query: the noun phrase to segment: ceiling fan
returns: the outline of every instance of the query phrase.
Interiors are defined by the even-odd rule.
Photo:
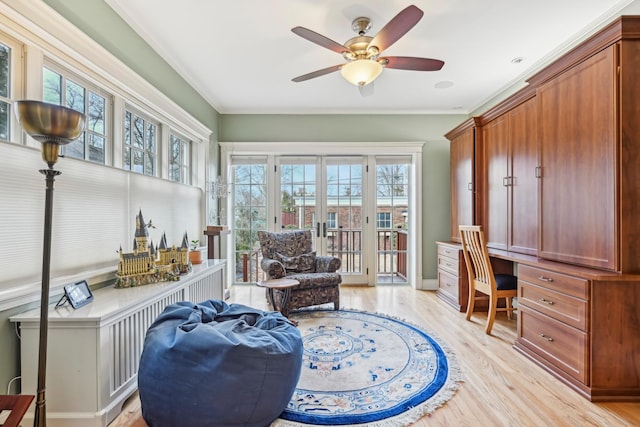
[[[293,78],[292,82],[300,82],[319,77],[340,70],[342,75],[346,80],[360,88],[361,94],[367,95],[372,92],[366,90],[365,86],[370,85],[380,74],[383,68],[423,71],[439,71],[445,63],[437,59],[397,56],[380,57],[379,55],[415,26],[425,13],[417,7],[412,4],[399,13],[381,29],[375,37],[365,36],[366,32],[371,28],[371,20],[366,17],[356,18],[352,23],[352,28],[358,35],[341,44],[311,30],[300,26],[294,27],[291,31],[299,36],[342,55],[347,63],[332,66]]]

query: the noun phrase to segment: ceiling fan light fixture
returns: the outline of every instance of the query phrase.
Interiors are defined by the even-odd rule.
[[[376,61],[367,59],[361,59],[345,64],[341,69],[342,77],[350,83],[357,86],[364,86],[374,81],[380,74],[382,72],[383,66]]]

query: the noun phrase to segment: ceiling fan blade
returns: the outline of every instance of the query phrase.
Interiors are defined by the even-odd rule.
[[[335,52],[341,54],[344,52],[348,52],[350,50],[348,48],[320,34],[308,29],[303,27],[298,26],[291,29],[292,32],[312,42]]]
[[[375,45],[380,53],[381,52],[388,48],[410,30],[422,17],[424,12],[414,5],[410,5],[399,13],[390,21],[385,25],[369,44],[368,49]]]
[[[362,97],[368,97],[374,94],[374,82],[372,82],[366,85],[360,85],[358,86],[359,92]]]
[[[393,56],[380,58],[379,61],[388,61],[385,67],[387,68],[422,71],[437,71],[443,68],[444,62],[440,60],[427,58],[407,57]]]
[[[306,74],[296,77],[291,80],[294,82],[300,82],[325,75],[339,70],[343,65],[341,64],[322,69]]]

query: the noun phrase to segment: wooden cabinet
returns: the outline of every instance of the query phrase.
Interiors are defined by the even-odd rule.
[[[589,358],[587,321],[588,317],[588,308],[589,282],[583,279],[529,266],[520,266],[518,274],[518,305],[520,313],[518,317],[518,344],[533,352],[560,371],[584,384],[588,384],[588,362]]]
[[[637,103],[640,98],[640,40],[636,36],[640,30],[640,19],[636,17],[621,17],[563,57],[528,80],[536,89],[536,97],[538,106],[541,178],[540,187],[540,246],[539,256],[543,258],[626,273],[640,273],[640,228],[636,225],[640,215],[640,204],[636,203],[640,195],[640,110]]]
[[[541,231],[540,254],[544,258],[615,270],[617,266],[616,253],[616,150],[616,73],[617,61],[616,46],[610,46],[538,88],[538,99],[541,122],[540,131],[540,146],[542,173],[541,196]]]
[[[466,311],[468,300],[468,277],[463,258],[461,247],[456,244],[451,244],[438,242],[438,257],[437,261],[438,267],[437,273],[438,277],[438,296],[457,310],[461,312]]]
[[[491,246],[490,255],[518,263],[519,295],[518,338],[514,347],[591,400],[640,400],[640,226],[640,107],[640,16],[622,16],[527,80],[529,86],[475,119],[475,220],[484,227]],[[452,216],[452,230],[461,216],[457,211]],[[452,162],[452,172],[459,167]],[[523,180],[520,170],[527,171]]]
[[[540,365],[585,397],[593,401],[614,400],[640,400],[640,338],[637,308],[640,303],[640,281],[637,276],[625,276],[553,262],[542,262],[535,265],[518,265],[518,336],[514,348]]]
[[[471,118],[445,135],[451,141],[450,150],[451,219],[451,240],[459,243],[458,224],[476,224],[476,195],[478,190],[476,176],[477,163],[476,158],[476,148],[479,144],[477,132],[477,119]]]
[[[537,254],[537,232],[538,228],[537,208],[538,204],[537,195],[538,182],[537,177],[538,156],[536,106],[532,89],[519,93],[504,103],[482,116],[482,143],[484,164],[483,223],[488,246],[494,248],[528,254]]]

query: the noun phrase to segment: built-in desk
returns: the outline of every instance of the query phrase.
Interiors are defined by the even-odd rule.
[[[46,384],[47,420],[48,426],[73,427],[87,426],[96,427],[105,427],[120,413],[123,402],[137,389],[137,375],[139,362],[147,329],[167,305],[183,301],[199,302],[210,299],[222,299],[225,278],[226,260],[209,260],[193,267],[193,271],[174,282],[165,282],[130,288],[116,289],[112,286],[95,290],[93,302],[75,310],[67,304],[56,309],[52,305],[49,310],[48,347]],[[36,394],[37,379],[39,322],[40,309],[36,309],[10,317],[10,321],[20,323],[22,394]],[[33,423],[34,412],[33,408],[25,415],[25,424]]]
[[[588,399],[595,401],[610,400],[640,400],[640,275],[626,275],[550,261],[531,256],[504,251],[488,249],[493,262],[499,261],[518,275],[518,305],[516,350],[540,365]],[[468,294],[468,281],[464,290],[466,275],[464,257],[458,257],[460,275],[458,294]],[[439,260],[438,278],[439,284],[438,294],[446,301],[451,300],[448,289],[454,286],[451,281],[441,283],[441,269]],[[438,242],[438,253],[447,250],[451,254],[462,250],[458,243]]]

